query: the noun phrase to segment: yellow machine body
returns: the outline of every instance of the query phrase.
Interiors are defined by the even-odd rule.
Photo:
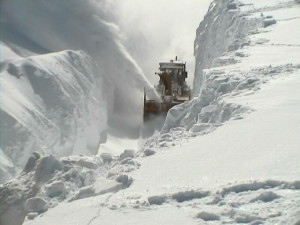
[[[160,62],[159,72],[155,73],[159,76],[159,84],[155,86],[155,88],[161,99],[160,101],[150,100],[152,99],[147,99],[146,92],[144,95],[144,120],[151,119],[153,117],[165,114],[174,106],[184,102],[190,100],[191,94],[190,87],[186,83],[187,74],[186,67],[186,62],[182,61],[178,61],[176,56],[176,59],[169,62]]]

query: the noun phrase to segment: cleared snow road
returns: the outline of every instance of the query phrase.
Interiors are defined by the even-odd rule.
[[[246,104],[256,110],[244,119],[240,120],[230,121],[226,125],[219,128],[213,133],[195,138],[189,143],[177,148],[162,152],[144,161],[141,168],[132,174],[135,180],[131,188],[124,192],[145,193],[163,193],[170,190],[179,189],[186,187],[201,188],[205,189],[215,187],[217,188],[230,182],[263,179],[290,180],[300,179],[300,153],[299,149],[300,143],[300,96],[297,94],[300,88],[300,72],[276,79],[263,86],[261,91],[255,94],[247,96],[228,99],[230,102]]]

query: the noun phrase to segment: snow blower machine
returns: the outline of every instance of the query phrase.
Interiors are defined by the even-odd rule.
[[[159,62],[159,72],[154,73],[159,76],[160,80],[158,85],[154,86],[161,99],[160,101],[147,99],[146,92],[144,92],[144,121],[154,118],[158,116],[166,115],[169,110],[174,106],[184,102],[190,100],[191,94],[190,87],[186,83],[185,79],[187,78],[186,62],[182,61],[178,61],[177,56],[174,60],[170,60],[170,62]]]

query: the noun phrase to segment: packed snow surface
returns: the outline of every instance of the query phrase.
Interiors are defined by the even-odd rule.
[[[196,70],[194,86],[196,90],[194,99],[181,105],[174,107],[168,114],[161,133],[147,139],[142,150],[127,149],[119,155],[113,155],[103,152],[99,157],[74,156],[58,159],[52,157],[37,159],[32,156],[36,163],[34,168],[29,167],[20,177],[9,182],[7,186],[0,190],[0,199],[6,202],[4,218],[9,220],[12,209],[17,210],[22,201],[30,210],[20,212],[21,219],[27,215],[24,225],[73,224],[87,225],[100,224],[267,224],[285,224],[298,225],[300,221],[300,163],[299,140],[300,126],[300,98],[297,93],[300,87],[300,42],[298,29],[291,31],[300,21],[299,15],[300,5],[295,1],[271,0],[267,1],[247,0],[240,2],[220,0],[212,3],[208,13],[198,29],[195,44]],[[44,163],[52,165],[52,173],[46,173],[48,180],[40,180]],[[19,186],[30,198],[25,202],[17,196]],[[31,185],[40,184],[36,194],[31,192]],[[280,29],[289,30],[289,35],[277,35]],[[58,192],[65,194],[54,197],[50,197]],[[65,184],[65,189],[61,187],[61,182]]]

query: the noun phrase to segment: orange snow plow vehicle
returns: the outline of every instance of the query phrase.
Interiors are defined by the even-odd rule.
[[[155,73],[159,76],[160,80],[159,79],[159,84],[155,86],[155,88],[161,99],[160,101],[148,99],[144,91],[144,121],[146,121],[160,115],[166,115],[170,108],[174,106],[184,102],[190,100],[191,94],[190,87],[186,83],[185,79],[187,78],[186,62],[182,61],[178,61],[176,56],[175,60],[170,60],[170,62],[159,62],[159,72]]]

